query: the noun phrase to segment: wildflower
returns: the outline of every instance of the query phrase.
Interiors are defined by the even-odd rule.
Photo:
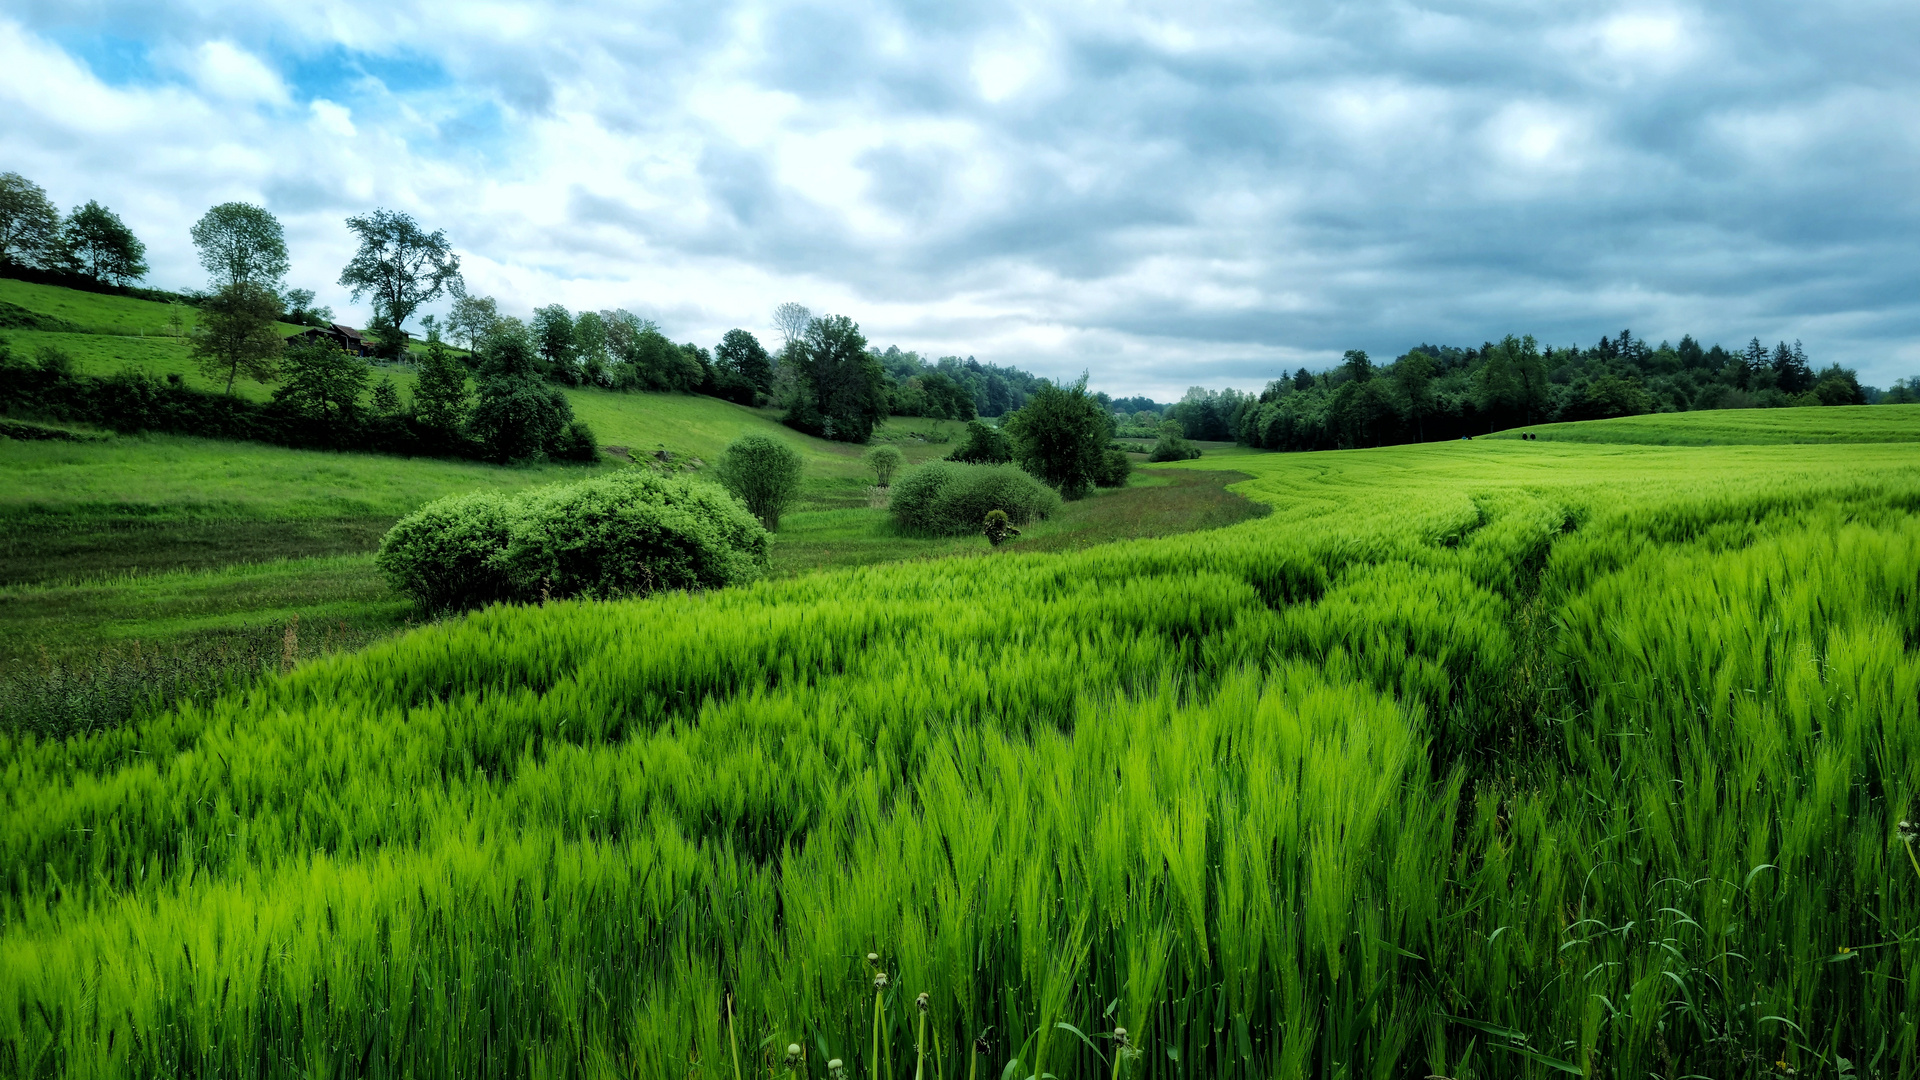
[[[801,1057],[801,1047],[797,1044],[789,1044],[786,1050],[785,1065],[790,1068],[794,1067],[799,1061]]]
[[[837,1080],[841,1080],[844,1076],[844,1064],[841,1058],[833,1058],[828,1063],[828,1068],[829,1074]]]
[[[888,977],[885,971],[880,971],[875,974],[874,983],[875,991],[882,991],[888,984]]]
[[[921,992],[916,999],[916,1005],[921,1012],[925,1012],[929,1007],[929,995],[925,992]]]

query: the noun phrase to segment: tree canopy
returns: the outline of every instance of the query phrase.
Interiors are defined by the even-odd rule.
[[[65,260],[73,271],[91,277],[97,282],[124,285],[146,276],[145,246],[115,213],[95,201],[90,200],[70,215],[62,227],[61,242]]]
[[[242,202],[228,202],[210,208],[189,231],[201,263],[211,276],[216,289],[239,285],[250,285],[273,289],[287,273],[290,265],[282,227],[277,218],[263,208]]]
[[[346,225],[359,237],[360,247],[340,275],[338,283],[350,289],[353,300],[370,293],[376,313],[386,316],[400,330],[418,307],[439,297],[458,283],[460,263],[441,230],[426,232],[409,214],[378,209],[369,214],[347,218]]]

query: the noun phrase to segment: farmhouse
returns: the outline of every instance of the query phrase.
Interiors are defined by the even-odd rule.
[[[309,328],[288,338],[288,344],[313,340],[324,340],[332,342],[352,356],[368,356],[374,343],[363,331],[335,322],[323,328]],[[402,331],[403,338],[411,338],[410,334]]]

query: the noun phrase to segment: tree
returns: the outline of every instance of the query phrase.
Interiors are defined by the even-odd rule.
[[[458,433],[465,420],[468,406],[467,374],[454,359],[442,340],[437,325],[428,325],[426,349],[420,364],[413,400],[418,421],[445,441],[451,441]]]
[[[574,321],[573,332],[575,353],[583,381],[592,386],[607,386],[610,382],[609,368],[612,360],[608,345],[608,328],[601,315],[592,311],[583,311]]]
[[[733,375],[761,393],[768,393],[772,390],[773,369],[771,356],[754,335],[743,329],[736,328],[728,331],[714,351],[715,365],[719,370]]]
[[[804,339],[813,320],[810,310],[804,306],[794,302],[780,304],[773,312],[773,320],[776,330],[782,335],[783,347],[790,347]]]
[[[476,400],[468,426],[470,434],[482,443],[494,460],[502,462],[535,458],[558,448],[573,419],[571,407],[563,393],[545,382],[540,375],[538,354],[526,326],[516,318],[502,318],[480,345]]]
[[[1352,381],[1363,383],[1372,379],[1373,370],[1369,355],[1363,350],[1347,350],[1343,355],[1343,369]]]
[[[802,431],[841,441],[866,442],[876,422],[885,416],[886,379],[880,364],[868,351],[867,342],[856,323],[846,316],[827,315],[810,322],[805,337],[788,348],[789,361],[797,378],[797,390],[783,422]]]
[[[875,474],[877,487],[884,489],[889,487],[891,479],[903,463],[904,457],[896,447],[884,444],[871,449],[865,456],[865,461]]]
[[[1815,381],[1812,370],[1798,341],[1790,347],[1783,341],[1776,346],[1771,361],[1776,386],[1787,395],[1797,395],[1811,389]]]
[[[228,284],[212,296],[203,305],[191,338],[191,352],[206,377],[225,380],[227,395],[231,395],[237,378],[242,375],[262,383],[276,378],[276,363],[284,344],[274,324],[281,307],[279,298],[266,288],[250,283]]]
[[[400,330],[418,307],[435,299],[459,281],[459,260],[450,247],[442,230],[426,233],[409,214],[376,209],[372,214],[347,218],[347,225],[360,239],[358,252],[342,271],[338,284],[349,288],[355,302],[364,293],[371,293],[375,312],[384,315]]]
[[[228,202],[210,208],[190,230],[191,239],[198,250],[201,264],[208,272],[216,289],[246,284],[271,289],[276,288],[290,267],[282,226],[274,216],[263,208],[242,202]],[[309,291],[305,297],[310,304],[312,295]]]
[[[44,265],[57,260],[60,250],[60,214],[41,187],[16,172],[0,173],[0,265]]]
[[[145,247],[117,215],[95,201],[90,200],[70,215],[63,226],[61,240],[63,256],[75,272],[90,276],[97,282],[124,285],[145,276],[149,268],[144,259]]]
[[[572,317],[564,306],[554,304],[534,310],[531,328],[537,348],[546,362],[548,378],[574,386],[579,381],[575,355],[574,324]]]
[[[1859,383],[1855,372],[1835,364],[1822,371],[1812,391],[1821,403],[1829,406],[1866,404],[1865,394]]]
[[[750,434],[737,439],[726,448],[717,472],[722,483],[743,501],[768,530],[776,530],[781,515],[797,496],[800,486],[802,462],[799,453],[784,443],[766,435]]]
[[[968,440],[948,455],[948,460],[977,464],[995,464],[1011,462],[1012,452],[1007,436],[1001,431],[977,419],[967,422]]]
[[[1057,489],[1065,499],[1077,499],[1084,496],[1104,467],[1103,455],[1111,438],[1111,418],[1104,407],[1086,391],[1087,377],[1084,373],[1076,383],[1066,387],[1044,381],[1026,404],[1008,418],[1005,427],[1015,461],[1030,473]]]
[[[491,297],[475,297],[462,291],[457,293],[448,318],[448,332],[457,340],[463,342],[463,348],[472,353],[478,342],[484,339],[492,330],[499,317],[496,301]]]
[[[1301,367],[1292,375],[1293,386],[1296,391],[1302,392],[1312,389],[1314,382],[1314,376],[1305,367]]]
[[[288,289],[283,294],[285,311],[284,320],[297,324],[324,328],[330,323],[333,313],[329,306],[315,305],[315,291],[307,289]]]
[[[1157,426],[1158,438],[1149,453],[1149,461],[1156,462],[1187,460],[1201,456],[1201,451],[1185,440],[1183,427],[1178,420],[1169,419],[1161,421]]]
[[[321,422],[350,422],[354,418],[370,378],[370,369],[364,359],[351,355],[328,339],[304,340],[287,350],[283,367],[284,382],[274,391],[273,402],[299,415]]]
[[[1417,439],[1424,442],[1424,416],[1432,411],[1433,403],[1432,383],[1434,368],[1433,360],[1424,351],[1414,350],[1397,360],[1391,370],[1393,380],[1405,399],[1408,413],[1415,421]]]

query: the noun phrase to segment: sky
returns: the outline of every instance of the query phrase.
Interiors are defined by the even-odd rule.
[[[444,231],[461,256],[468,288],[523,316],[538,305],[634,310],[675,338],[710,346],[735,325],[771,338],[772,308],[786,300],[855,318],[874,345],[967,356],[1166,401],[1194,385],[1254,389],[1295,367],[1330,367],[1347,348],[1389,359],[1422,342],[1471,346],[1512,333],[1581,346],[1626,328],[1649,340],[1802,341],[1814,364],[1845,363],[1875,386],[1920,373],[1920,3],[1894,2],[1579,3],[1527,0],[1439,3],[1064,3],[492,2],[204,0],[12,0],[0,14],[0,167],[36,180],[64,210],[92,198],[118,211],[148,246],[151,286],[204,285],[187,230],[210,205],[236,199],[264,205],[286,225],[291,277],[356,324],[370,313],[334,282],[354,249],[343,219],[382,206]]]

